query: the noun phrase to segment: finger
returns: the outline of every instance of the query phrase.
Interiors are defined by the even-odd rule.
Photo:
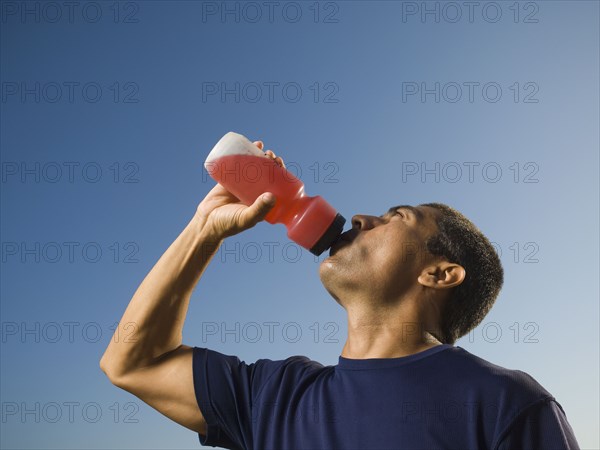
[[[276,157],[275,160],[281,167],[285,168],[285,165],[282,158],[280,157]]]
[[[244,229],[251,228],[264,218],[271,209],[272,209],[276,202],[275,196],[271,193],[264,193],[256,199],[254,203],[245,209],[240,215],[240,226]]]
[[[275,155],[272,150],[267,150],[266,152],[265,150],[265,155],[276,162],[280,167],[286,168],[282,158]]]

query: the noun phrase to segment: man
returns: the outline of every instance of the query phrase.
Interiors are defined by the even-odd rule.
[[[182,345],[182,331],[192,290],[223,239],[246,230],[262,220],[277,199],[265,193],[247,208],[218,183],[199,205],[192,220],[151,270],[135,293],[119,325],[127,333],[134,323],[135,342],[112,339],[99,365],[113,384],[125,389],[176,422],[198,433],[203,444],[228,448],[275,449],[575,449],[579,447],[560,404],[527,373],[498,367],[452,344],[480,323],[492,306],[503,282],[503,271],[498,256],[485,236],[459,212],[440,204],[393,207],[380,217],[359,215],[352,218],[352,229],[341,236],[320,266],[319,276],[328,292],[348,313],[348,335],[337,366],[325,366],[300,355],[277,361],[262,359],[252,365],[208,349]],[[267,154],[283,165],[283,161],[268,150]],[[262,141],[254,142],[262,150]]]

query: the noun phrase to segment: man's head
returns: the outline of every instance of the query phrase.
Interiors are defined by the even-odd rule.
[[[429,332],[443,343],[453,343],[479,324],[491,308],[503,284],[503,270],[497,254],[489,241],[476,226],[456,210],[440,203],[430,203],[417,206],[402,205],[392,208],[382,216],[357,215],[352,218],[352,228],[330,249],[330,256],[320,265],[320,277],[327,291],[346,309],[359,303],[377,309],[387,310],[403,303],[410,302]]]

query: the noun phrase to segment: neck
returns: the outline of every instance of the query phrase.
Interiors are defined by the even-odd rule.
[[[386,307],[378,305],[374,307],[361,301],[357,306],[347,306],[348,320],[348,336],[340,356],[351,359],[384,358],[393,358],[411,355],[442,344],[426,330],[429,328],[424,314],[420,313],[413,303],[405,303],[401,305]]]

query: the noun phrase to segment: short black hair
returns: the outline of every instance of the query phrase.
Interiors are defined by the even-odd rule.
[[[453,344],[461,337],[465,335],[479,324],[491,309],[503,285],[504,271],[499,257],[494,247],[488,239],[474,224],[458,211],[442,203],[427,203],[419,205],[435,208],[440,212],[436,220],[438,232],[427,240],[425,244],[427,251],[435,256],[442,256],[450,262],[461,265],[466,270],[466,276],[462,283],[454,288],[446,302],[439,325],[439,329],[430,332],[443,343]]]

